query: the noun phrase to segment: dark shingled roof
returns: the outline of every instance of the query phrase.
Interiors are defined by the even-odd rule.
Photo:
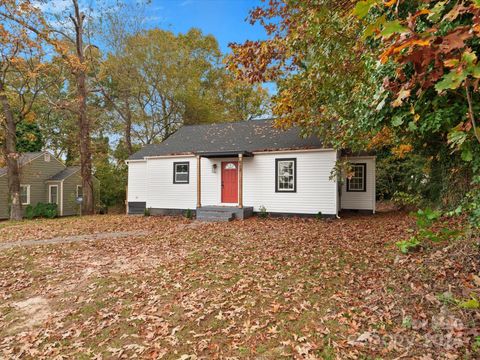
[[[245,151],[249,152],[262,151],[309,149],[324,148],[324,144],[316,137],[301,138],[299,128],[291,128],[286,131],[273,127],[273,120],[252,120],[242,122],[184,126],[166,140],[159,144],[152,144],[146,146],[136,153],[130,156],[129,160],[139,160],[145,157],[155,156],[189,154],[203,152],[238,152]]]
[[[54,175],[50,178],[47,180],[54,181],[60,181],[65,179],[72,175],[80,170],[80,166],[70,166],[72,167],[68,167],[58,173]]]
[[[18,163],[20,167],[24,165],[30,161],[44,154],[44,152],[30,152],[21,154],[18,159]],[[4,168],[0,168],[0,176],[1,176],[7,173],[7,167],[2,167]]]

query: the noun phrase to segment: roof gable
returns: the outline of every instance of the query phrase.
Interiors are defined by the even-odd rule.
[[[27,164],[41,156],[47,153],[53,158],[56,159],[53,155],[46,151],[41,151],[43,152],[32,152],[22,153],[18,159],[18,163],[19,167],[21,167]],[[0,176],[6,175],[7,173],[7,167],[4,167],[0,168]]]
[[[230,151],[234,152],[246,151],[250,152],[284,150],[315,149],[324,148],[324,144],[316,137],[312,136],[305,138],[301,137],[299,128],[292,128],[285,130],[275,128],[273,120],[253,120],[231,123],[223,123],[204,125],[194,125],[181,127],[177,132],[161,143],[148,145],[130,157],[129,160],[140,160],[146,157],[155,156],[177,155],[204,152]]]

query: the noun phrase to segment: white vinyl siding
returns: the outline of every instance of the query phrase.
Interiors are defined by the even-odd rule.
[[[243,198],[244,207],[253,206],[256,212],[264,205],[268,212],[283,213],[315,214],[336,215],[339,208],[348,209],[375,210],[375,157],[348,158],[351,162],[366,163],[366,192],[347,192],[345,182],[342,186],[341,198],[338,197],[337,182],[330,179],[331,173],[337,159],[337,152],[330,150],[313,151],[272,152],[257,153],[252,157],[244,157]],[[197,159],[193,156],[171,156],[173,157],[151,158],[142,162],[129,162],[128,185],[128,202],[146,202],[147,208],[160,209],[195,209],[197,200]],[[212,159],[202,158],[202,192],[201,197],[202,205],[221,205],[221,161],[239,161],[236,157],[222,159]],[[275,168],[277,159],[292,159],[296,159],[295,187],[297,192],[276,192],[276,177]],[[189,162],[189,182],[181,185],[173,184],[174,172],[174,163]]]
[[[128,162],[128,202],[145,202],[148,196],[147,181],[147,161],[142,161],[140,162]]]
[[[341,209],[362,210],[370,210],[375,211],[375,157],[350,157],[345,159],[354,164],[366,164],[366,176],[365,191],[347,191],[347,182],[345,178],[342,185],[341,200]]]
[[[244,206],[253,206],[255,211],[259,211],[260,206],[265,206],[268,212],[315,214],[319,213],[333,215],[337,213],[337,183],[329,178],[337,158],[337,152],[328,150],[277,153],[258,153],[251,157],[244,158],[244,171],[243,186]],[[173,157],[151,158],[144,162],[129,162],[129,169],[128,202],[145,201],[147,208],[162,209],[195,209],[197,198],[197,157]],[[239,161],[236,157],[220,159],[212,159],[202,158],[201,162],[202,184],[202,205],[221,205],[221,161]],[[276,182],[275,173],[276,159],[296,159],[296,175],[295,180],[296,192],[276,192]],[[175,162],[190,162],[189,183],[179,186],[172,181]]]
[[[146,169],[146,181],[145,188],[148,194],[144,200],[129,200],[132,201],[147,201],[147,208],[170,209],[196,209],[196,170],[197,162],[196,157],[191,157],[174,157],[168,158],[148,159]],[[189,162],[191,171],[190,178],[188,183],[184,183],[180,186],[172,181],[174,174],[174,163],[178,162]],[[205,182],[205,186],[209,185]]]
[[[337,182],[330,179],[330,175],[337,159],[337,153],[332,150],[280,153],[260,153],[251,158],[245,158],[244,193],[244,206],[253,206],[255,211],[259,211],[260,206],[265,206],[267,212],[288,213],[313,214],[319,213],[333,215],[337,213]],[[295,180],[296,192],[275,192],[275,165],[276,159],[284,159],[287,158],[296,158],[296,173]]]

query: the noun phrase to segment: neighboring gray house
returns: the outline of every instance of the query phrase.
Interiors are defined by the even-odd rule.
[[[185,126],[160,144],[147,145],[128,159],[128,210],[129,214],[142,213],[148,207],[152,214],[178,213],[190,209],[197,211],[197,218],[242,218],[263,209],[272,214],[296,214],[336,216],[341,209],[347,209],[375,211],[375,156],[346,156],[316,137],[302,138],[297,127],[285,131],[275,128],[271,120],[256,120],[231,123]],[[347,158],[352,165],[354,176],[349,180],[331,179],[331,174],[337,160]]]
[[[19,159],[21,186],[21,199],[23,207],[30,205],[35,205],[40,202],[45,203],[57,203],[59,216],[76,215],[79,211],[79,207],[76,203],[76,198],[82,195],[82,183],[79,166],[66,167],[61,161],[48,152],[35,152],[22,154]],[[9,217],[9,202],[7,172],[7,168],[0,168],[0,219],[4,219]]]

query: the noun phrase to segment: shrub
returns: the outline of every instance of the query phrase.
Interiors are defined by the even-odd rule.
[[[421,245],[420,241],[415,237],[413,237],[408,240],[403,240],[396,243],[396,245],[404,255],[408,253],[419,249]]]
[[[151,211],[150,208],[145,208],[144,212],[144,216],[148,217],[149,216],[151,215]]]
[[[422,199],[420,195],[414,194],[409,193],[400,191],[397,191],[393,194],[392,199],[393,203],[400,209],[411,208],[418,206]]]
[[[316,215],[315,213],[315,218],[319,220],[321,220],[323,218],[322,213],[320,210]]]
[[[416,217],[416,224],[415,235],[408,240],[400,241],[396,243],[402,253],[406,254],[421,247],[422,243],[427,240],[434,242],[437,242],[456,239],[462,234],[462,231],[444,227],[434,226],[440,219],[442,215],[440,211],[427,208],[424,210],[421,209],[412,214]]]
[[[262,205],[262,207],[261,205],[259,209],[258,216],[261,218],[266,218],[268,217],[268,213],[266,207]]]
[[[193,213],[191,209],[187,209],[184,214],[184,216],[188,219],[192,219],[193,217]]]
[[[28,205],[25,209],[24,215],[26,218],[31,220],[32,219],[35,217],[34,208],[32,205]]]
[[[27,219],[40,218],[47,218],[51,219],[58,216],[58,209],[57,204],[47,203],[37,203],[35,206],[29,205],[25,208],[25,216]]]

